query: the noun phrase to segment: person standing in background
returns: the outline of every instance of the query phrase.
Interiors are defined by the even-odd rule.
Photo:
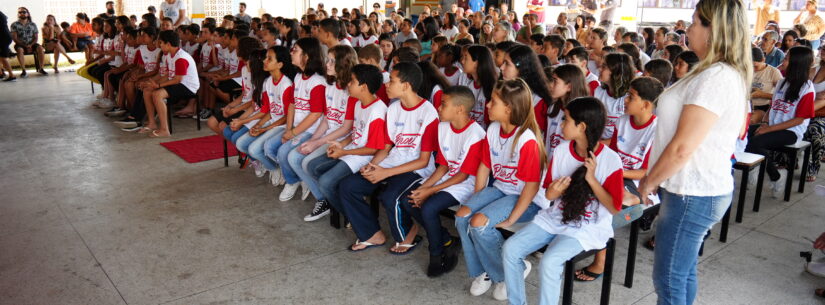
[[[112,1],[107,1],[105,5],[106,9],[106,12],[102,14],[104,15],[108,18],[114,18],[117,16],[115,15],[114,2]]]
[[[759,37],[764,31],[770,19],[778,24],[780,20],[780,15],[779,11],[773,4],[773,0],[763,0],[762,6],[757,6],[757,0],[752,0],[752,5],[755,11],[756,15],[756,21],[754,25],[753,32],[753,36]]]
[[[172,21],[174,28],[182,24],[186,24],[186,5],[184,0],[164,0],[161,4],[161,9],[159,19],[163,21],[164,17],[169,17]]]
[[[236,21],[240,20],[245,22],[247,23],[251,23],[251,19],[252,19],[250,15],[245,13],[246,7],[247,9],[246,3],[240,1],[239,6],[239,13],[235,15],[235,19]]]
[[[8,57],[11,57],[11,51],[8,46],[11,44],[12,40],[7,24],[7,16],[2,12],[0,12],[0,64],[2,64],[2,68],[7,71],[9,71],[9,76],[2,80],[5,82],[15,81],[16,77],[14,75],[10,65],[8,61]]]
[[[793,24],[803,24],[808,33],[801,38],[803,38],[810,41],[812,49],[817,50],[820,44],[820,38],[825,32],[825,23],[822,18],[818,14],[818,8],[816,0],[807,0],[806,2],[805,9],[800,11],[800,14],[794,19]]]

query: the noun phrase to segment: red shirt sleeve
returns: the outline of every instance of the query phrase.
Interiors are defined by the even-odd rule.
[[[796,108],[795,117],[798,118],[813,118],[815,113],[814,104],[814,93],[811,92],[804,95],[800,100]]]
[[[588,85],[590,89],[590,96],[593,96],[596,89],[599,85],[599,82],[597,81],[592,81],[588,83]]]
[[[648,167],[648,165],[650,154],[651,149],[648,149],[648,150],[645,154],[642,165],[641,169],[647,169]],[[614,136],[615,138],[615,133]]]
[[[440,165],[447,166],[449,169],[449,165],[447,161],[443,156],[444,155],[441,149],[440,144],[438,147],[436,159],[436,163]]]
[[[381,99],[384,103],[388,105],[390,101],[390,99],[387,94],[386,92],[386,88],[385,84],[382,84],[379,89],[376,93],[376,96]]]
[[[294,104],[294,86],[288,86],[290,87],[286,88],[282,94],[283,108],[283,109],[287,109],[289,104]]]
[[[246,64],[244,60],[239,60],[238,68],[237,68],[238,70],[236,71],[241,71],[242,69]]]
[[[552,167],[553,161],[552,156],[551,158],[548,162],[548,167],[544,180],[542,187],[546,189],[552,182],[553,181],[552,176]]]
[[[482,147],[481,160],[484,165],[488,168],[492,168],[491,163],[490,153],[490,148],[488,140],[488,138],[484,137],[486,138],[482,140]]]
[[[438,141],[437,131],[439,122],[436,118],[426,127],[421,140],[421,151],[428,151],[430,152],[435,151],[439,148]]]
[[[486,143],[486,139],[482,139],[477,142],[471,146],[463,163],[461,166],[460,171],[469,175],[474,176],[477,174],[478,167],[483,157],[481,156],[485,153],[484,147],[484,143]]]
[[[547,105],[542,98],[534,107],[535,117],[540,129],[542,133],[546,131],[547,125]]]
[[[432,101],[435,108],[438,110],[441,104],[442,94],[443,96],[443,92],[442,90],[438,90],[433,97],[433,101]]]
[[[141,50],[137,50],[135,54],[135,64],[138,65],[143,65],[145,64],[142,59],[142,57],[140,51]]]
[[[318,85],[312,89],[310,93],[310,97],[309,101],[310,105],[310,112],[324,112],[326,107],[325,102],[326,102],[325,91],[325,86],[321,85]]]
[[[617,141],[617,135],[618,133],[616,129],[615,128],[610,139],[610,143],[609,143],[608,147],[617,152],[618,152]]]
[[[347,120],[354,120],[354,116],[355,106],[359,101],[358,99],[353,97],[349,97],[347,103],[346,107],[346,111],[344,119]]]
[[[260,113],[269,113],[270,111],[270,103],[269,96],[266,91],[263,91],[261,95],[261,104]]]
[[[623,171],[620,167],[609,176],[607,178],[602,185],[608,192],[611,196],[613,200],[612,205],[617,209],[621,210],[622,206],[622,202],[624,190]]]
[[[384,141],[388,138],[387,133],[386,125],[384,119],[379,118],[371,122],[369,128],[369,133],[367,136],[367,142],[364,147],[366,147],[380,150],[385,148],[386,142]]]
[[[536,140],[528,140],[521,148],[519,154],[519,160],[515,176],[519,179],[525,182],[539,182],[541,173],[539,150]]]
[[[179,58],[179,59],[175,61],[175,74],[179,76],[187,74],[187,70],[189,65],[189,63],[186,59],[182,58]]]

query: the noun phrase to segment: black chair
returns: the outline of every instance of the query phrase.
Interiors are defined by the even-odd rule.
[[[804,154],[798,190],[799,194],[804,192],[805,177],[809,166],[811,151],[811,143],[807,141],[799,141],[791,145],[787,145],[781,148],[773,150],[777,152],[787,154],[790,163],[787,166],[788,173],[786,179],[784,194],[784,201],[790,201],[791,192],[794,172],[797,164],[797,155],[800,150],[804,150]],[[758,212],[758,205],[755,205],[753,210]]]
[[[173,127],[172,104],[178,101],[182,100],[187,101],[193,98],[197,98],[197,94],[188,95],[180,98],[181,99],[166,99],[167,111],[167,118],[169,129],[170,135],[173,131]],[[200,120],[196,119],[198,130],[200,130]],[[199,110],[199,106],[196,106],[196,114]],[[199,105],[198,101],[196,101],[196,105]]]
[[[630,227],[630,231],[627,260],[626,265],[626,271],[624,283],[624,286],[628,288],[632,288],[635,269],[635,265],[638,242],[638,238],[640,229],[640,225],[644,218],[652,217],[658,213],[660,206],[658,204],[644,210],[642,217],[631,222]]]
[[[749,174],[755,167],[759,167],[754,203],[754,207],[758,206],[761,199],[766,163],[766,158],[761,155],[744,152],[734,154],[737,161],[733,168],[742,171],[739,192],[736,216],[735,221],[740,224],[743,219],[744,205],[749,183]],[[722,219],[719,242],[726,242],[732,205],[730,205]]]

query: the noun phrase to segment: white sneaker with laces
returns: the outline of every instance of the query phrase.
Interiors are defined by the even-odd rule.
[[[486,272],[479,276],[474,279],[471,285],[470,290],[471,295],[475,296],[479,296],[487,292],[491,288],[492,283],[488,276]]]
[[[300,183],[302,191],[301,200],[306,200],[308,197],[310,193],[310,190],[308,186],[305,182],[301,181],[303,182]]]
[[[260,178],[264,176],[265,175],[267,171],[265,167],[259,161],[255,160],[251,162],[253,167],[254,168],[256,177]]]
[[[501,283],[496,283],[493,292],[493,298],[499,301],[503,301],[507,300],[507,295],[506,284],[503,282],[499,282]]]
[[[103,98],[98,101],[99,103],[99,108],[104,108],[104,109],[108,108],[112,108],[114,105],[114,101],[108,98]]]
[[[787,175],[788,174],[786,169],[782,169],[778,170],[778,171],[780,175],[778,180],[774,182],[773,189],[773,197],[776,198],[783,198],[784,196],[785,187],[786,183]]]
[[[283,189],[279,197],[279,200],[283,202],[291,200],[294,196],[300,186],[300,183],[295,183],[291,184],[286,184]]]
[[[273,186],[277,186],[280,185],[281,176],[281,172],[279,168],[275,168],[277,169],[270,171],[270,182]]]

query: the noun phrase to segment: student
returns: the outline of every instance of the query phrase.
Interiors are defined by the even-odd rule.
[[[511,41],[498,42],[493,49],[493,51],[495,62],[497,68],[503,64],[504,58],[508,50],[514,46],[519,45],[515,42]]]
[[[368,64],[375,66],[381,70],[383,76],[384,82],[383,84],[377,93],[377,95],[384,103],[388,105],[390,103],[390,99],[387,94],[386,89],[387,84],[390,80],[390,73],[383,69],[383,68],[380,64],[381,59],[383,58],[381,49],[378,45],[374,44],[370,44],[361,48],[358,52],[358,57],[359,63]]]
[[[97,82],[103,85],[105,80],[104,78],[106,72],[113,68],[112,63],[115,63],[116,57],[114,47],[115,38],[118,34],[114,19],[107,19],[103,21],[103,38],[101,46],[101,58],[97,60],[97,65],[88,69],[88,73],[97,80]],[[111,107],[111,101],[102,100],[104,97],[102,92],[98,97],[102,101],[96,105],[100,108],[106,108]]]
[[[250,128],[248,133],[237,140],[238,150],[246,154],[254,160],[253,167],[257,176],[262,178],[268,171],[270,174],[270,181],[274,187],[281,181],[276,174],[276,163],[264,155],[264,143],[271,138],[281,137],[287,122],[287,111],[288,105],[294,104],[294,92],[293,79],[297,69],[291,64],[290,51],[284,46],[273,46],[266,51],[266,58],[263,63],[263,69],[269,73],[269,77],[260,84],[256,82],[254,96],[261,96],[255,103],[260,102],[260,112],[264,113],[256,124]]]
[[[433,105],[437,110],[440,107],[442,100],[444,90],[451,87],[448,81],[438,70],[432,62],[420,61],[417,64],[422,71],[422,82],[417,92],[419,96],[424,96],[429,97],[429,101],[433,103]]]
[[[589,90],[585,81],[584,75],[579,67],[571,64],[564,64],[553,69],[549,83],[551,99],[552,103],[548,106],[547,119],[547,128],[545,132],[545,150],[549,156],[552,156],[554,150],[563,141],[563,136],[561,128],[564,117],[564,110],[566,105],[574,99],[589,95]]]
[[[399,24],[399,33],[396,34],[395,39],[395,43],[397,47],[402,47],[403,43],[411,39],[417,39],[417,35],[413,31],[413,20],[406,18]]]
[[[136,56],[138,44],[137,41],[137,30],[127,26],[124,30],[123,38],[124,42],[122,64],[118,67],[108,72],[107,82],[111,85],[112,89],[108,98],[113,98],[115,102],[113,108],[104,114],[108,116],[120,116],[126,112],[125,94],[125,90],[120,90],[123,86],[125,79],[137,68],[136,61]]]
[[[551,66],[556,66],[561,64],[559,60],[562,56],[565,41],[563,37],[558,35],[548,35],[543,38],[542,54],[546,55],[550,61]]]
[[[533,202],[539,190],[542,170],[546,164],[546,157],[532,106],[532,99],[528,85],[522,79],[499,81],[493,92],[493,98],[487,106],[491,122],[483,146],[482,162],[476,175],[475,192],[457,211],[455,221],[461,241],[469,275],[474,279],[470,289],[471,296],[483,295],[493,283],[497,284],[492,296],[499,301],[507,299],[501,253],[502,235],[494,228],[506,228],[516,223],[532,220],[540,208]],[[488,179],[492,174],[494,180],[490,186]]]
[[[459,80],[463,72],[461,68],[457,67],[456,64],[461,64],[457,62],[461,54],[461,48],[454,45],[447,45],[441,48],[440,48],[435,58],[434,62],[438,67],[438,69],[446,78],[451,86],[459,85]]]
[[[325,114],[323,121],[315,131],[311,138],[290,152],[287,157],[290,167],[305,185],[304,192],[310,191],[316,198],[314,211],[324,205],[325,198],[319,188],[317,179],[304,170],[303,164],[326,154],[330,142],[343,140],[351,131],[354,119],[354,109],[357,103],[357,98],[351,97],[346,88],[350,81],[352,67],[358,63],[356,52],[352,47],[343,45],[333,47],[328,50],[326,63]]]
[[[207,126],[217,134],[227,137],[226,128],[234,119],[240,118],[246,112],[253,108],[253,103],[248,103],[252,100],[251,75],[247,66],[246,68],[246,61],[251,51],[262,48],[262,46],[257,39],[242,35],[242,31],[238,30],[236,34],[238,38],[233,38],[234,51],[229,53],[229,57],[226,62],[231,73],[234,66],[239,67],[237,73],[233,73],[228,76],[219,77],[218,79],[223,79],[219,86],[228,89],[234,87],[225,84],[239,84],[240,92],[236,94],[230,102],[223,107],[214,109],[212,115],[207,121]],[[226,79],[234,75],[238,75],[240,80],[233,78]],[[242,160],[244,156],[239,156]]]
[[[344,213],[341,198],[338,194],[338,186],[341,180],[356,173],[369,163],[375,153],[386,148],[385,140],[387,136],[385,118],[387,107],[375,94],[383,82],[383,77],[377,67],[365,64],[359,64],[352,67],[350,80],[346,90],[350,95],[358,100],[354,109],[352,131],[347,137],[340,141],[330,141],[325,155],[310,160],[304,159],[303,170],[318,181],[318,190],[321,194],[316,196],[322,204],[316,205],[311,213],[304,218],[305,221],[314,221],[328,214],[331,208]]]
[[[391,71],[391,57],[395,51],[395,46],[392,35],[388,33],[384,33],[379,36],[379,42],[378,44],[382,52],[383,56],[379,64],[380,68],[385,71]]]
[[[753,112],[750,118],[750,124],[757,124],[761,123],[763,118],[770,110],[771,99],[775,88],[779,81],[783,79],[781,72],[773,66],[766,64],[764,54],[761,48],[754,47],[752,50],[752,55],[754,68],[754,72],[752,84],[751,99],[753,106]]]
[[[275,25],[270,23],[265,23],[267,24],[263,24],[261,30],[259,31],[262,43],[265,47],[269,48],[273,46],[278,46],[282,45],[282,44],[279,38],[280,36],[279,31]],[[323,34],[319,29],[319,40],[322,40]],[[333,19],[331,22],[337,25],[339,23]],[[333,35],[333,39],[337,44],[337,40]],[[323,23],[320,27],[323,28]]]
[[[548,82],[543,72],[542,67],[535,52],[531,48],[524,45],[519,45],[509,49],[504,59],[501,69],[503,79],[508,80],[519,78],[523,79],[528,85],[532,94],[532,103],[536,120],[542,133],[547,127],[547,118],[546,114],[548,108],[547,103],[552,99],[550,93],[548,86]],[[542,137],[541,133],[536,136]]]
[[[676,58],[676,62],[674,64],[674,74],[673,79],[671,83],[675,83],[689,73],[692,69],[699,61],[698,55],[692,51],[684,51]]]
[[[407,254],[416,247],[420,237],[417,236],[418,226],[412,223],[411,216],[401,210],[399,197],[410,187],[432,173],[434,169],[432,153],[437,147],[437,135],[438,115],[431,103],[415,94],[422,80],[421,70],[413,63],[398,63],[391,73],[391,80],[387,87],[388,97],[400,100],[388,106],[386,119],[387,123],[387,144],[385,148],[377,152],[367,165],[363,166],[360,171],[345,178],[338,184],[338,194],[341,199],[343,212],[350,222],[358,239],[348,249],[355,252],[384,244],[385,238],[378,223],[378,218],[364,199],[376,189],[382,181],[387,181],[387,187],[378,197],[385,207],[392,237],[397,242],[389,251],[394,254]]]
[[[663,59],[653,59],[648,62],[644,67],[644,71],[643,76],[647,76],[655,78],[660,81],[663,85],[667,87],[670,83],[673,73],[673,68],[672,64],[668,61]]]
[[[582,47],[575,47],[566,53],[565,57],[566,59],[566,63],[571,64],[578,66],[582,70],[585,75],[585,81],[587,82],[591,96],[593,96],[597,88],[601,86],[599,78],[599,75],[590,72],[587,67],[588,59],[588,54],[587,50]]]
[[[205,24],[200,32],[198,40],[201,46],[197,57],[199,74],[201,82],[201,88],[206,88],[209,84],[205,77],[206,73],[210,73],[220,70],[217,54],[219,45],[215,42],[216,30],[215,26],[211,24]],[[199,96],[197,102],[201,103],[201,113],[197,114],[197,119],[203,120],[207,120],[211,113],[209,109],[214,108],[214,97],[209,95],[210,90],[199,90],[198,94]]]
[[[264,80],[271,75],[264,70],[264,62],[267,51],[263,49],[243,50],[244,60],[248,64],[244,66],[244,90],[243,99],[249,98],[252,103],[242,101],[242,103],[251,105],[246,109],[241,116],[232,120],[223,130],[223,137],[234,144],[239,150],[244,151],[251,142],[247,141],[242,142],[238,140],[248,133],[251,128],[257,125],[263,117],[269,114],[270,110],[268,106],[264,109],[261,93],[263,89]],[[251,158],[244,158],[242,168],[245,168],[248,162],[252,161]],[[261,167],[256,167],[256,173],[262,177],[263,173],[258,169]]]
[[[601,58],[606,55],[602,48],[607,47],[607,33],[604,29],[600,28],[593,28],[590,32],[587,41],[587,47],[591,56],[595,58]],[[594,74],[599,75],[599,69],[600,67],[596,61],[591,59],[588,63],[587,67],[590,72]]]
[[[161,50],[168,55],[167,66],[167,79],[160,82],[150,81],[149,85],[144,88],[144,102],[147,112],[148,123],[147,128],[152,130],[150,137],[169,137],[170,135],[166,112],[168,111],[165,99],[177,100],[194,94],[198,89],[200,84],[194,59],[187,53],[180,49],[180,39],[175,31],[162,31],[159,36]],[[158,126],[154,117],[156,109],[161,124]]]
[[[621,53],[607,53],[604,62],[600,68],[599,80],[602,85],[594,91],[594,96],[604,104],[607,112],[608,122],[604,129],[604,134],[601,139],[611,139],[615,125],[615,121],[624,114],[624,101],[630,86],[630,82],[633,78],[635,69],[632,66],[632,60],[629,55]]]
[[[440,211],[467,201],[474,191],[478,166],[481,161],[486,134],[483,128],[470,118],[469,114],[475,102],[475,97],[467,87],[455,86],[445,90],[444,99],[439,108],[438,142],[437,169],[426,180],[413,186],[408,193],[403,194],[401,207],[423,226],[428,238],[430,259],[427,271],[427,277],[435,277],[451,271],[457,264],[458,239],[452,236],[441,224]],[[420,64],[433,64],[421,62]]]
[[[372,44],[378,44],[378,38],[377,33],[374,27],[371,22],[367,19],[362,19],[353,22],[356,24],[360,34],[356,36],[354,35],[352,42],[352,46],[356,48],[364,47],[364,46]]]
[[[512,304],[526,304],[526,295],[524,287],[525,257],[536,250],[546,246],[539,268],[540,285],[539,304],[554,304],[558,303],[561,275],[566,261],[583,251],[602,248],[613,235],[612,216],[621,208],[622,194],[622,162],[618,155],[599,141],[602,134],[606,118],[604,107],[596,98],[585,97],[572,100],[567,106],[562,130],[566,141],[562,145],[570,148],[554,150],[543,185],[546,189],[543,198],[548,206],[541,210],[532,222],[517,232],[504,243],[502,251],[508,301]],[[528,263],[525,269],[531,269]]]
[[[809,79],[810,68],[813,63],[813,52],[810,48],[798,46],[790,49],[786,57],[788,63],[785,78],[777,85],[772,98],[770,111],[762,121],[760,125],[751,125],[749,132],[749,139],[746,151],[767,156],[771,150],[793,144],[801,140],[806,131],[810,118],[814,117],[814,101],[815,95],[813,84]],[[784,191],[787,169],[777,170],[774,160],[768,160],[766,171],[770,180],[770,186],[773,191],[773,196],[778,199]]]
[[[635,70],[634,72],[634,76],[642,76],[643,67],[640,58],[640,53],[638,48],[635,44],[629,43],[623,43],[618,45],[616,49],[617,52],[622,53],[629,55],[632,60],[632,66]]]
[[[621,210],[613,217],[612,228],[618,228],[623,227],[642,216],[644,208],[641,204],[642,200],[637,189],[639,181],[645,174],[648,167],[648,161],[656,126],[656,118],[654,114],[655,102],[665,87],[657,79],[650,77],[641,77],[633,80],[630,85],[628,96],[625,100],[625,113],[616,123],[615,130],[608,146],[621,158],[623,169],[624,187]],[[576,279],[580,281],[594,281],[603,274],[606,255],[606,249],[597,253],[593,262],[587,267],[576,271]]]
[[[130,110],[130,115],[125,119],[120,121],[116,121],[115,125],[125,131],[136,131],[143,130],[143,126],[142,122],[146,114],[146,109],[144,105],[143,91],[143,87],[147,80],[156,77],[159,71],[159,63],[161,55],[161,48],[156,47],[155,39],[157,34],[155,27],[145,27],[140,30],[140,45],[136,53],[135,58],[138,69],[129,77],[124,84],[124,89],[127,102],[132,102]]]
[[[225,35],[221,36],[221,49],[223,53],[222,57],[223,67],[221,71],[208,76],[212,85],[208,87],[212,94],[225,103],[231,102],[237,92],[242,90],[241,85],[242,81],[241,74],[242,69],[245,62],[241,61],[238,56],[238,47],[240,38],[248,36],[247,32],[239,30],[228,30]]]
[[[266,157],[280,165],[280,170],[275,170],[275,176],[272,180],[282,181],[286,184],[279,197],[279,201],[288,201],[292,199],[298,188],[302,183],[288,162],[288,153],[310,138],[322,121],[321,117],[325,109],[325,93],[326,85],[324,63],[324,56],[321,52],[320,42],[315,38],[300,38],[291,49],[291,62],[302,72],[294,78],[294,103],[288,105],[286,128],[281,135],[270,138],[263,144]],[[308,187],[304,184],[302,198],[309,194]]]
[[[298,30],[299,24],[295,20],[291,19],[284,19],[280,24],[279,30],[280,34],[280,40],[283,46],[291,49],[292,46],[294,46],[298,39]]]
[[[487,124],[486,108],[487,102],[491,100],[493,89],[496,85],[498,77],[498,72],[493,60],[492,54],[486,46],[474,45],[463,51],[461,59],[464,71],[459,80],[459,85],[468,87],[473,93],[476,98],[476,103],[471,111],[470,116],[483,127],[486,128]]]

